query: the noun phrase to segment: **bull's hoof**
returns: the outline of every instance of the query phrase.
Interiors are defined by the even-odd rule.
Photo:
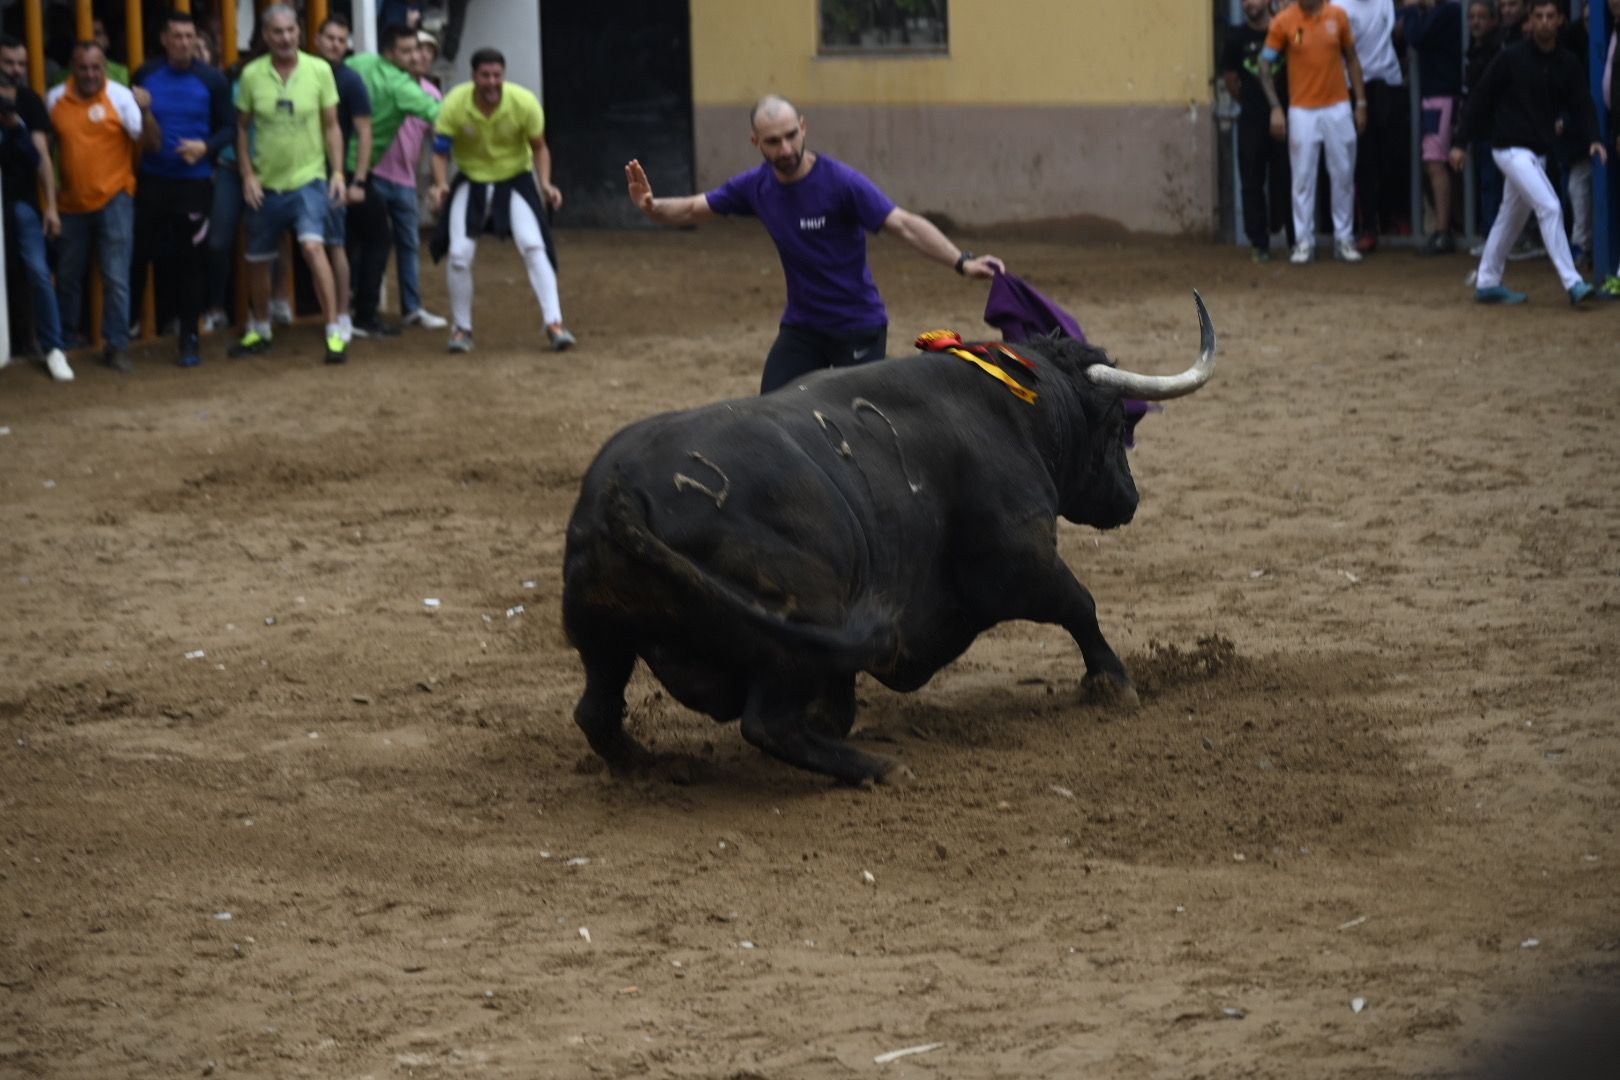
[[[1082,699],[1088,703],[1111,709],[1126,711],[1134,710],[1140,707],[1140,699],[1134,686],[1125,675],[1109,673],[1088,673],[1081,681]]]

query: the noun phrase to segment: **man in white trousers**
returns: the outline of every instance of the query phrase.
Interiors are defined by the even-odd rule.
[[[1572,305],[1589,300],[1597,290],[1577,272],[1563,228],[1559,198],[1546,173],[1546,157],[1554,145],[1558,114],[1566,112],[1590,155],[1607,161],[1583,67],[1575,54],[1557,45],[1563,17],[1557,0],[1532,0],[1521,40],[1510,45],[1489,65],[1478,85],[1471,90],[1465,120],[1455,137],[1449,157],[1453,169],[1462,169],[1470,140],[1489,137],[1493,159],[1504,177],[1504,198],[1483,250],[1475,284],[1474,300],[1486,304],[1523,304],[1528,296],[1501,284],[1509,252],[1530,214],[1534,212],[1545,248]]]
[[[479,236],[485,232],[512,239],[520,250],[541,309],[549,346],[561,352],[575,344],[575,336],[563,325],[557,280],[555,254],[545,208],[556,209],[563,203],[560,191],[551,183],[551,155],[544,136],[544,113],[535,95],[521,86],[504,84],[505,58],[496,48],[482,48],[471,56],[473,81],[456,87],[446,95],[435,125],[432,195],[442,221],[434,245],[435,258],[448,248],[447,282],[453,312],[449,351],[464,353],[472,350],[473,261]],[[452,153],[459,171],[453,194],[448,177]]]
[[[1350,22],[1344,10],[1326,0],[1302,0],[1274,16],[1260,58],[1260,81],[1271,108],[1270,125],[1273,138],[1289,141],[1296,245],[1289,260],[1296,265],[1311,262],[1315,251],[1316,189],[1318,154],[1325,154],[1330,183],[1335,257],[1349,263],[1363,260],[1354,243],[1354,179],[1357,136],[1365,128],[1367,115],[1366,92]],[[1285,114],[1276,92],[1271,72],[1280,57],[1286,60],[1290,102]]]

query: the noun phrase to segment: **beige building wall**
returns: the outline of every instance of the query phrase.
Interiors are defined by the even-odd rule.
[[[1210,107],[1213,69],[1213,13],[1199,0],[949,0],[950,55],[819,56],[817,0],[691,0],[697,180],[705,190],[760,160],[748,141],[748,107],[766,92],[787,96],[806,113],[810,147],[850,162],[911,210],[943,213],[964,224],[1080,217],[1104,219],[1134,230],[1158,233],[1208,233],[1215,224],[1215,129]]]

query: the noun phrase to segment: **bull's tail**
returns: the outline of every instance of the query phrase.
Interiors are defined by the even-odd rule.
[[[614,479],[604,501],[604,515],[611,538],[627,554],[645,564],[660,569],[696,606],[737,617],[781,650],[809,655],[852,671],[889,667],[899,647],[892,614],[874,602],[859,602],[841,626],[831,626],[791,620],[777,613],[668,545],[651,529],[642,499]],[[736,644],[747,649],[748,641]]]

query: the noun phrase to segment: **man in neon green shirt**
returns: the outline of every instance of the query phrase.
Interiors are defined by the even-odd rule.
[[[327,208],[345,200],[343,142],[337,115],[338,97],[330,66],[324,60],[300,51],[297,15],[287,4],[274,4],[262,14],[263,37],[270,52],[244,66],[239,87],[237,149],[247,213],[247,253],[250,312],[247,333],[228,353],[237,357],[261,354],[271,347],[271,325],[269,319],[270,265],[276,256],[281,232],[294,228],[325,319],[326,363],[344,363],[348,349],[339,325],[334,278],[325,248]]]
[[[504,84],[505,60],[498,50],[483,47],[472,55],[473,82],[454,87],[444,100],[435,128],[432,195],[441,218],[434,246],[435,259],[448,249],[447,280],[452,309],[451,352],[470,352],[472,345],[473,258],[480,233],[512,238],[520,250],[541,309],[548,341],[558,352],[572,346],[576,340],[563,323],[557,284],[555,255],[544,207],[554,210],[562,204],[562,195],[551,182],[551,156],[544,137],[544,113],[536,97],[525,88]],[[447,177],[452,154],[459,170],[453,193]]]

